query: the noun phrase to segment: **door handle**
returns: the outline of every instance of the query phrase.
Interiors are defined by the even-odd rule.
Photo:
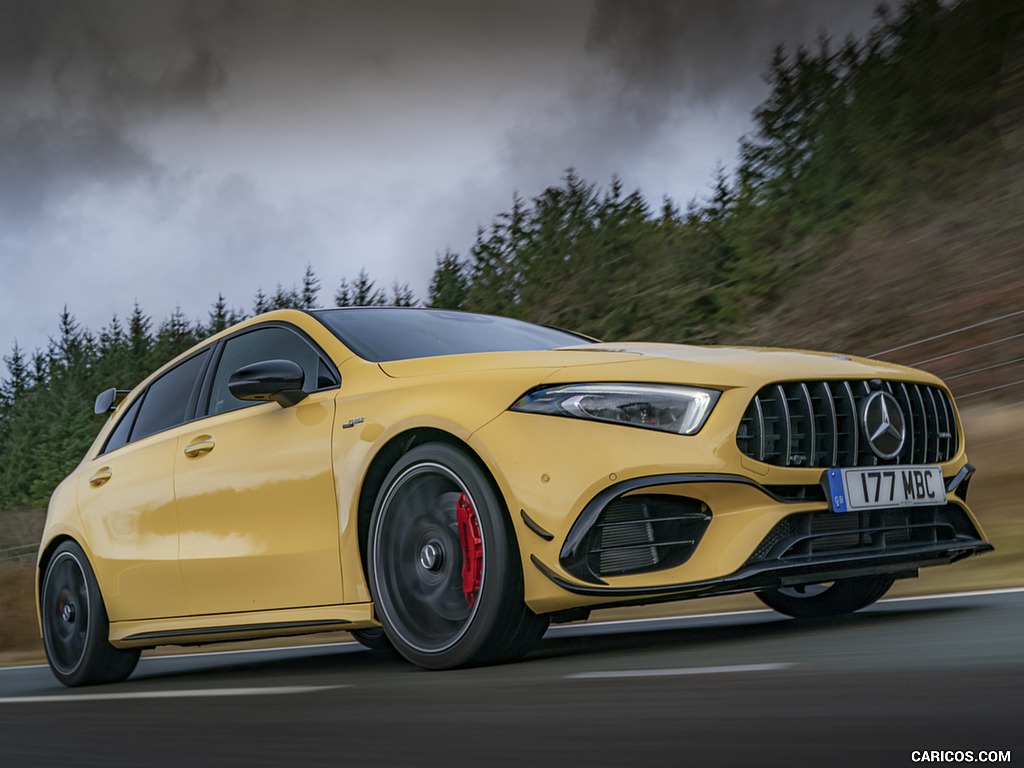
[[[89,478],[89,482],[91,486],[96,487],[101,486],[112,478],[112,472],[109,467],[104,467],[100,469]]]
[[[198,437],[184,448],[184,454],[190,458],[194,458],[212,451],[215,446],[215,441],[210,435],[203,435]]]

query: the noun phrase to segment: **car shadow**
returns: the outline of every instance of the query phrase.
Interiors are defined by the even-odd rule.
[[[567,636],[546,636],[541,644],[526,657],[526,661],[613,652],[642,650],[659,651],[684,647],[688,649],[719,648],[724,644],[845,632],[853,628],[890,628],[919,623],[924,617],[935,618],[969,613],[979,610],[978,606],[930,606],[857,613],[835,617],[812,619],[794,619],[775,613],[760,613],[738,618],[747,620],[724,624],[709,616],[710,625],[693,625],[665,628],[656,624],[648,629],[642,624],[625,623],[622,631],[614,631],[614,625],[600,627],[600,634],[582,634]]]
[[[736,616],[707,616],[695,625],[690,618],[667,619],[668,627],[662,622],[628,622],[601,624],[562,625],[554,632],[550,631],[534,650],[522,659],[499,666],[524,665],[522,670],[563,659],[639,650],[648,653],[685,648],[690,650],[721,649],[723,645],[792,638],[807,638],[847,632],[854,628],[891,629],[920,622],[924,619],[970,614],[981,606],[915,606],[911,608],[889,608],[824,619],[794,619],[770,613]],[[348,685],[396,676],[446,674],[427,671],[408,663],[393,651],[370,651],[353,642],[240,653],[204,653],[146,657],[130,681],[187,680],[198,685],[298,685]]]

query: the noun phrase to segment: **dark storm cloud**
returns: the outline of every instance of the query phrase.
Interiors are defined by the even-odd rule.
[[[665,107],[684,97],[699,106],[713,100],[746,95],[759,74],[765,71],[775,45],[813,45],[819,33],[843,37],[866,26],[874,0],[762,0],[756,3],[749,0],[673,0],[634,0],[628,4],[613,0],[596,0],[588,38],[588,49],[606,57],[621,77],[618,94],[622,103],[642,111],[655,121],[664,116]]]
[[[81,185],[100,179],[113,184],[152,170],[151,163],[144,153],[123,138],[116,124],[88,117],[53,119],[27,117],[7,127],[0,134],[0,212],[0,220],[8,227],[29,227],[48,202],[61,198],[79,189]]]
[[[701,190],[719,158],[727,164],[765,87],[760,78],[775,42],[812,42],[819,25],[839,35],[867,27],[871,6],[864,0],[836,3],[795,0],[676,2],[417,0],[0,0],[0,291],[0,326],[31,348],[43,342],[63,304],[96,329],[116,310],[123,316],[136,300],[159,320],[179,304],[189,317],[202,317],[219,291],[241,306],[257,291],[296,281],[308,263],[321,275],[326,303],[336,285],[365,267],[379,283],[408,282],[423,297],[437,253],[449,246],[465,255],[476,230],[510,205],[514,190],[530,198],[574,165],[585,178],[605,185],[613,172],[654,200],[665,194],[682,201]]]
[[[99,0],[6,0],[0,10],[0,86],[9,87],[51,85],[53,95],[66,107],[80,107],[87,104],[93,109],[120,114],[137,110],[157,111],[201,102],[224,83],[223,66],[210,43],[210,30],[234,14],[234,6],[228,3],[201,2],[128,3]]]
[[[709,182],[716,164],[733,168],[739,139],[750,127],[750,113],[768,93],[763,77],[775,46],[815,45],[821,31],[841,39],[852,33],[858,36],[870,26],[873,0],[633,0],[596,0],[592,3],[583,48],[587,55],[581,74],[565,97],[516,127],[507,137],[507,166],[549,178],[561,168],[573,166],[589,178],[606,183],[612,173],[621,176],[629,187],[654,180],[656,186],[641,189],[656,201],[661,195],[686,199],[701,192],[692,180],[702,177]]]
[[[207,21],[226,10],[219,4],[168,3],[162,4],[61,1],[8,0],[0,9],[0,86],[4,95],[0,126],[0,215],[7,227],[31,225],[50,203],[59,202],[86,184],[119,184],[136,177],[159,171],[130,130],[137,121],[157,118],[166,112],[201,106],[224,82],[223,67],[205,37]]]

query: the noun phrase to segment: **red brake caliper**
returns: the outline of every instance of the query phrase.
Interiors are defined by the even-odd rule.
[[[466,494],[462,492],[457,502],[457,517],[458,529],[462,550],[462,574],[463,590],[467,604],[471,607],[475,604],[480,588],[482,580],[483,554],[483,547],[477,515]]]

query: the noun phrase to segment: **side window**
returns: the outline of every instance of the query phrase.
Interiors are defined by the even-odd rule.
[[[303,389],[307,392],[338,385],[335,376],[324,363],[315,349],[298,335],[284,328],[272,327],[258,329],[227,340],[214,377],[207,414],[211,415],[223,413],[256,404],[234,398],[228,388],[228,381],[232,373],[244,366],[265,360],[282,359],[293,361],[301,367],[305,375]]]
[[[149,386],[131,433],[131,440],[135,441],[182,423],[186,420],[189,402],[197,380],[209,351],[205,350],[183,362],[163,375]]]
[[[110,435],[104,448],[102,453],[108,453],[117,449],[128,443],[130,433],[140,406],[144,397],[141,396],[136,398],[129,408],[123,415],[119,422]]]

